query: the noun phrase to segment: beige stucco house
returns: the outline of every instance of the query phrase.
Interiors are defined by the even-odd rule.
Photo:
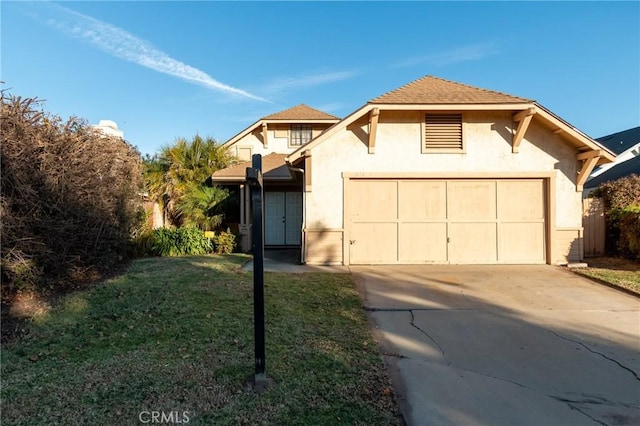
[[[314,264],[353,264],[480,263],[559,264],[582,259],[581,193],[583,184],[594,166],[615,160],[613,153],[534,101],[427,76],[373,99],[341,121],[314,110],[324,122],[310,121],[316,133],[309,142],[299,145],[271,140],[279,137],[291,141],[292,130],[286,120],[273,124],[273,137],[269,120],[258,122],[226,143],[231,151],[240,155],[244,147],[265,155],[265,237],[267,245],[276,239],[269,234],[283,231],[277,221],[285,222],[283,245],[300,245],[303,262]],[[233,175],[239,185],[243,183],[239,171],[226,169],[214,174],[214,182],[223,183]],[[287,219],[299,215],[289,229]],[[286,177],[287,190],[279,190]],[[244,174],[246,164],[238,166]],[[248,214],[243,224],[248,229]]]
[[[224,143],[231,153],[245,161],[213,174],[213,179],[216,184],[225,185],[239,185],[240,189],[239,227],[240,247],[243,251],[248,251],[251,247],[250,217],[250,189],[245,183],[246,168],[251,165],[251,155],[260,153],[263,157],[263,174],[265,185],[265,241],[268,246],[285,247],[289,246],[298,247],[302,245],[303,192],[302,185],[304,172],[291,167],[286,163],[287,155],[307,144],[329,127],[340,121],[337,117],[301,104],[283,111],[263,117]]]

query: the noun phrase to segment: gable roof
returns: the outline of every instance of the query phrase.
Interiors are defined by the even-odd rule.
[[[290,108],[264,117],[261,119],[266,121],[275,120],[320,120],[339,121],[339,118],[319,110],[315,109],[304,104],[300,104]]]
[[[640,126],[612,134],[595,139],[609,149],[617,154],[620,154],[630,148],[639,143],[640,143]]]
[[[229,147],[239,140],[265,123],[275,122],[280,123],[327,123],[331,124],[339,122],[340,118],[303,104],[298,105],[266,116],[260,119],[225,142],[222,146]]]
[[[368,103],[377,104],[486,104],[509,103],[530,103],[535,101],[527,99],[451,81],[428,75],[373,99]]]
[[[597,176],[589,180],[584,184],[584,188],[596,188],[601,184],[606,182],[615,180],[633,174],[640,175],[640,156],[636,156],[628,160],[614,166]]]
[[[277,180],[292,180],[293,178],[288,166],[285,161],[286,154],[272,153],[262,157],[262,171],[264,180],[270,181]],[[245,161],[217,171],[213,173],[212,178],[215,183],[221,181],[244,181],[246,178],[246,168],[252,167],[252,161]]]
[[[421,78],[373,99],[366,104],[326,130],[310,142],[290,154],[287,158],[287,162],[292,163],[297,161],[316,146],[322,143],[336,133],[374,110],[416,110],[421,111],[432,110],[437,111],[458,110],[485,110],[489,111],[500,110],[516,112],[528,110],[540,121],[546,126],[572,144],[581,152],[596,150],[602,152],[598,164],[608,163],[614,160],[615,156],[612,152],[535,101],[498,92],[479,88],[427,75]]]

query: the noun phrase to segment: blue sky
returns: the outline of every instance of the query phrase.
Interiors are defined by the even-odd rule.
[[[64,118],[74,115],[96,123],[101,119],[115,120],[129,142],[150,154],[179,137],[210,136],[222,142],[263,116],[303,103],[343,118],[374,97],[428,74],[536,100],[594,138],[640,125],[640,2],[128,2],[1,2],[1,79],[13,95],[43,98],[45,109]]]

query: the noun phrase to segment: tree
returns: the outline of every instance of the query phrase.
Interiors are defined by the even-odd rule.
[[[179,137],[172,146],[163,146],[158,155],[144,158],[145,180],[149,196],[152,200],[161,204],[169,221],[175,225],[189,224],[198,226],[204,229],[211,229],[220,225],[222,218],[220,207],[228,195],[227,191],[212,185],[211,176],[214,172],[230,165],[235,161],[235,157],[229,154],[228,150],[209,137],[203,138],[196,134],[191,141]]]
[[[206,231],[214,230],[221,225],[224,215],[222,208],[229,195],[228,190],[215,186],[211,186],[201,185],[196,183],[188,186],[176,204],[176,211],[182,216],[184,225],[198,227]]]
[[[94,130],[85,120],[73,117],[66,121],[41,109],[38,99],[17,97],[1,90],[2,103],[0,110],[0,154],[2,162],[0,209],[2,237],[1,254],[2,289],[5,296],[18,289],[36,290],[59,289],[66,285],[75,285],[117,265],[127,255],[131,234],[139,225],[141,216],[141,178],[140,153],[123,139],[106,136]]]

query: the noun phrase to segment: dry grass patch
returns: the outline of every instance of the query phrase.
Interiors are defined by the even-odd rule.
[[[589,258],[587,262],[590,267],[582,269],[576,269],[577,273],[602,281],[611,285],[617,286],[640,295],[640,263],[626,259],[610,257],[600,257],[596,258]]]

